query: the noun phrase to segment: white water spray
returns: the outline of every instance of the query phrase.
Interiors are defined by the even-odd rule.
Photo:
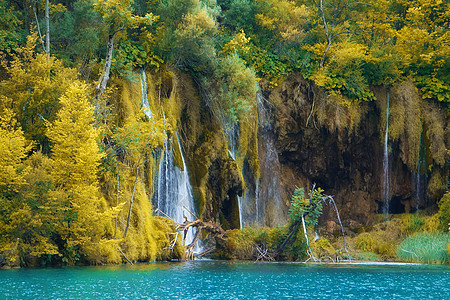
[[[192,188],[189,181],[189,177],[185,161],[181,147],[179,149],[184,170],[182,170],[175,164],[174,157],[174,151],[173,147],[174,143],[166,138],[165,143],[165,148],[160,159],[159,166],[156,178],[154,199],[157,206],[160,210],[166,214],[176,222],[183,223],[186,219],[189,221],[194,221],[194,217],[183,208],[185,207],[194,214],[195,212],[194,202]],[[188,245],[193,241],[194,233],[190,230],[185,239],[185,244]],[[178,135],[175,136],[178,140]]]

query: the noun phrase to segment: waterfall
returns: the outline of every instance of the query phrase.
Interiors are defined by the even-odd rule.
[[[248,161],[244,159],[241,166],[239,165],[242,175],[247,187],[242,196],[237,195],[237,199],[239,212],[239,222],[240,230],[246,226],[253,226],[257,221],[257,188],[258,181],[250,171],[250,167]],[[228,121],[223,124],[224,131],[228,146],[228,151],[230,158],[237,162],[236,159],[239,158],[239,146],[240,130],[239,123],[237,122]]]
[[[281,167],[275,143],[276,138],[273,131],[273,127],[271,119],[270,103],[264,100],[262,95],[258,94],[258,120],[259,124],[258,133],[258,154],[260,165],[260,170],[261,174],[257,186],[257,206],[257,225],[262,226],[275,226],[282,225],[286,222],[285,217],[287,214],[282,198],[283,191],[280,183],[281,171]]]
[[[156,207],[166,214],[175,221],[182,223],[185,221],[185,217],[190,221],[194,221],[194,217],[183,208],[185,207],[195,214],[195,209],[193,195],[186,164],[178,134],[176,134],[178,145],[183,167],[182,170],[175,164],[174,157],[173,140],[165,139],[164,144],[164,150],[159,153],[159,164],[155,180],[155,191],[153,197],[153,201]],[[140,73],[142,97],[141,105],[144,113],[150,119],[154,117],[150,107],[148,99],[148,90],[145,70],[143,68]],[[190,230],[185,238],[185,245],[189,244],[193,241],[194,233]]]
[[[178,135],[176,135],[178,143],[184,171],[182,170],[175,164],[174,157],[173,141],[168,139],[165,140],[165,148],[160,155],[159,167],[156,176],[155,185],[154,202],[159,209],[166,214],[176,222],[183,223],[186,217],[190,221],[194,221],[194,217],[183,208],[185,207],[195,214],[195,209],[192,188],[190,184],[186,165]],[[193,241],[194,233],[190,230],[185,239],[185,244],[187,245]]]
[[[148,91],[146,75],[145,69],[143,68],[140,73],[141,88],[142,96],[141,106],[145,115],[150,119],[153,118],[153,115],[151,110],[150,107],[148,99]]]
[[[259,191],[260,179],[258,179],[256,183],[255,192],[255,208],[256,212],[255,221],[255,225],[257,226],[261,224],[260,208],[259,197]]]
[[[389,212],[389,199],[390,201],[389,192],[389,162],[388,143],[388,139],[389,117],[389,105],[390,97],[389,90],[387,90],[386,111],[386,119],[384,143],[383,167],[383,201],[384,199],[383,208],[383,214],[387,215]]]

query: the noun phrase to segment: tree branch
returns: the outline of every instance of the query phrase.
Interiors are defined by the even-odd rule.
[[[40,39],[43,49],[44,52],[46,52],[46,50],[43,38],[41,32],[39,23],[36,10],[36,8],[33,4],[33,9],[36,21],[38,32]]]

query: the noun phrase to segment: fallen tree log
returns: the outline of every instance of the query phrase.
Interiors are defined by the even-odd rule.
[[[194,214],[185,207],[183,208],[196,219],[194,221],[190,221],[185,217],[185,221],[181,223],[175,221],[162,211],[157,208],[156,212],[161,212],[165,216],[174,222],[175,228],[175,237],[171,242],[168,249],[173,249],[177,241],[178,234],[183,233],[184,238],[182,239],[184,240],[189,230],[195,230],[193,241],[189,244],[185,246],[186,260],[194,260],[194,249],[198,242],[201,235],[202,231],[206,231],[210,235],[211,235],[216,239],[224,239],[226,232],[219,224],[211,222],[201,220]],[[202,256],[215,250],[213,249],[208,249],[196,256]]]

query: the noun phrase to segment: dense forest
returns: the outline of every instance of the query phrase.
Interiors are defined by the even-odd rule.
[[[340,231],[332,209],[313,200],[328,199],[325,194],[334,194],[346,231],[362,259],[373,254],[378,259],[397,259],[396,247],[409,235],[426,244],[433,237],[447,245],[450,219],[449,167],[450,45],[450,4],[440,0],[291,0],[70,0],[58,1],[0,0],[0,265],[100,264],[185,258],[180,235],[174,235],[173,221],[166,217],[174,207],[162,206],[165,193],[189,194],[193,199],[191,214],[229,231],[216,242],[215,257],[252,259],[255,249],[276,253],[283,259],[301,259],[313,253],[304,235],[320,224],[325,232],[312,249],[328,256],[335,252],[331,241]],[[169,186],[169,164],[180,179],[186,173],[188,191]],[[298,239],[285,245],[292,230],[298,231]],[[435,262],[449,261],[444,251],[444,258],[429,259]],[[383,230],[395,232],[395,237],[384,235]],[[403,243],[403,254],[411,253]],[[302,219],[305,233],[299,230]],[[314,182],[323,189],[313,189]],[[390,223],[376,223],[387,218]],[[281,255],[281,247],[288,249]]]

